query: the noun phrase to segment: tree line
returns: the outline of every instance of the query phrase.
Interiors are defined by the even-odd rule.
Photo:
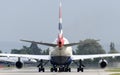
[[[20,49],[13,49],[11,50],[11,54],[25,54],[38,55],[48,55],[49,53],[49,49],[43,50],[42,49],[38,47],[36,43],[33,43],[29,46],[31,47],[24,46]]]
[[[87,40],[80,41],[80,44],[76,47],[77,48],[73,50],[73,54],[75,55],[79,55],[94,54],[104,54],[107,52],[103,49],[102,45],[97,41],[99,40],[89,39],[85,39]],[[40,48],[39,48],[37,44],[33,43],[30,44],[32,45],[28,46],[30,47],[24,46],[20,49],[11,49],[11,53],[14,54],[26,54],[41,55],[48,55],[49,53],[49,48],[45,50],[43,50]],[[116,50],[115,45],[112,41],[110,44],[110,49],[108,53],[118,53],[120,52]],[[2,50],[0,50],[0,53],[2,53]]]
[[[83,41],[80,41],[80,43],[74,51],[73,49],[73,54],[74,54],[77,55],[75,54],[79,55],[94,54],[105,54],[106,52],[102,47],[97,41],[98,40],[91,39],[87,39]],[[13,54],[26,54],[41,55],[48,55],[49,53],[49,48],[45,50],[42,50],[41,47],[40,49],[36,43],[31,43],[30,47],[24,46],[20,49],[12,49],[11,52]]]

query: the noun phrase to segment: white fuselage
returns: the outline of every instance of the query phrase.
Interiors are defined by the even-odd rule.
[[[50,50],[50,54],[49,52],[50,56],[72,56],[72,47],[64,47],[64,46],[61,48],[60,49],[57,45],[56,47],[51,47]],[[64,44],[69,44],[69,42],[66,38],[62,38],[64,39]],[[54,43],[57,43],[57,39],[58,40],[57,38]]]

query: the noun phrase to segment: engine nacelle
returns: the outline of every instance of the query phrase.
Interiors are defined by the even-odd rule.
[[[102,58],[99,62],[100,67],[103,68],[107,67],[108,63],[107,60],[103,59]]]
[[[16,68],[21,69],[23,66],[23,62],[19,61],[17,61],[15,65],[16,65]]]

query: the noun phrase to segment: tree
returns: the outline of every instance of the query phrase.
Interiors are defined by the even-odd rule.
[[[42,54],[42,50],[36,45],[38,44],[33,43],[29,46],[31,47],[23,46],[23,48],[19,49],[12,49],[11,52],[13,54],[29,54],[38,55]]]
[[[38,47],[36,43],[32,43],[30,47],[29,46],[29,50],[28,53],[31,54],[39,55],[42,54],[42,50]]]
[[[77,46],[76,53],[76,54],[80,55],[79,54],[81,55],[90,54],[105,54],[106,53],[104,49],[102,47],[96,40],[92,39],[87,39],[83,41],[80,41],[80,45]]]
[[[1,53],[2,53],[1,49],[0,52]]]
[[[16,49],[12,49],[11,52],[11,54],[19,54],[20,52],[20,50]]]
[[[110,49],[109,53],[117,53],[119,52],[115,49],[115,45],[112,41],[110,44]]]
[[[116,50],[115,45],[112,41],[110,44],[110,51],[107,53],[120,53]],[[114,62],[120,61],[120,56],[113,59],[111,58],[109,58],[108,57],[109,63],[110,61],[113,66]]]
[[[29,47],[25,46],[24,45],[22,49],[20,49],[20,54],[30,54],[28,53]]]
[[[42,55],[49,55],[49,48],[47,49],[42,52]]]
[[[73,56],[74,55],[77,53],[73,50],[72,54],[73,52]]]
[[[19,49],[13,49],[11,50],[11,54],[28,54],[29,47],[23,46],[23,48]]]
[[[83,41],[80,41],[80,43],[77,47],[76,52],[77,55],[83,55],[96,54],[105,54],[106,53],[104,49],[102,47],[98,42],[97,40],[91,39],[87,39]],[[93,66],[91,67],[96,66],[98,66],[98,62],[100,59],[99,57],[98,59],[90,60],[91,59],[85,60],[82,62],[87,66]],[[92,62],[92,63],[91,64],[91,62]]]

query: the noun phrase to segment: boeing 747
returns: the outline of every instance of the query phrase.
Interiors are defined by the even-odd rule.
[[[50,63],[52,67],[50,69],[51,72],[59,72],[57,71],[64,72],[71,72],[71,68],[70,67],[71,63],[77,60],[80,62],[76,64],[78,65],[77,72],[81,71],[82,73],[84,70],[83,66],[84,67],[82,60],[83,61],[84,59],[88,59],[101,58],[101,61],[100,59],[99,63],[101,67],[102,68],[106,67],[108,63],[105,59],[102,58],[107,57],[113,57],[120,56],[120,54],[102,54],[86,55],[73,55],[72,52],[72,46],[81,44],[79,42],[75,43],[69,43],[69,41],[65,38],[63,34],[62,23],[62,11],[61,7],[62,5],[60,1],[59,10],[59,20],[58,29],[59,31],[57,39],[53,42],[55,43],[48,43],[40,42],[25,40],[20,40],[26,42],[39,44],[42,45],[48,46],[50,47],[49,50],[49,55],[33,55],[17,54],[0,54],[0,56],[5,56],[10,58],[11,57],[18,57],[18,61],[16,63],[16,67],[20,69],[23,67],[23,62],[21,62],[20,58],[26,58],[38,60],[39,64],[38,67],[38,71],[40,72],[44,71],[43,72],[45,71],[44,65],[48,62],[44,62],[42,61],[47,60],[49,63],[50,61]]]

